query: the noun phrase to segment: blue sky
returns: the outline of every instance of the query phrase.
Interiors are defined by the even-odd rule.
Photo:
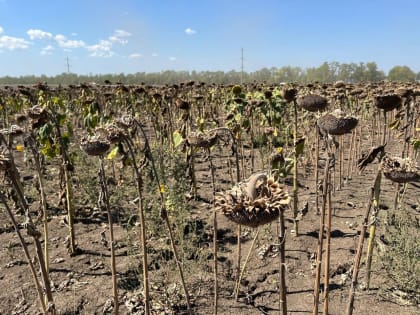
[[[68,56],[72,72],[80,74],[154,72],[165,70],[184,70],[188,71],[219,70],[227,71],[240,69],[241,48],[244,48],[244,66],[246,71],[253,71],[266,67],[299,66],[303,67],[318,66],[325,61],[337,61],[342,63],[375,61],[386,72],[395,65],[406,65],[416,72],[420,71],[420,0],[346,0],[161,0],[70,0],[0,0],[0,77],[7,75],[17,76],[31,74],[55,75],[67,71],[66,60]]]

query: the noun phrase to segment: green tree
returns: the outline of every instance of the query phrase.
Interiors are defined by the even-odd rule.
[[[416,75],[409,67],[405,66],[396,66],[391,69],[390,70],[388,74],[388,80],[393,81],[414,81],[416,77]]]
[[[285,66],[279,69],[278,69],[276,75],[275,73],[275,78],[276,82],[294,82],[301,81],[304,74],[303,70],[299,67],[298,67]]]
[[[312,81],[328,82],[332,82],[336,81],[336,76],[334,67],[331,67],[330,63],[324,62],[323,64],[316,68],[308,68],[307,71],[306,80],[311,82]]]
[[[385,79],[385,75],[383,71],[378,70],[377,64],[374,62],[368,62],[366,65],[366,79],[369,81],[379,81]]]

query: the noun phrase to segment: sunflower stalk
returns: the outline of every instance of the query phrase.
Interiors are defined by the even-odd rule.
[[[329,279],[330,263],[330,259],[331,245],[330,247],[331,239],[332,212],[331,201],[331,189],[329,184],[327,190],[327,205],[326,209],[327,211],[326,215],[327,219],[326,229],[326,245],[325,254],[324,277],[324,297],[323,314],[328,315],[329,301]]]
[[[150,161],[152,166],[152,170],[154,175],[156,179],[159,190],[161,203],[161,217],[165,222],[168,229],[172,250],[175,258],[178,270],[186,301],[188,314],[192,315],[192,311],[191,306],[188,289],[187,288],[183,271],[182,262],[180,261],[178,252],[173,234],[172,227],[168,216],[165,207],[165,199],[162,191],[160,188],[161,186],[153,157],[151,151],[149,143],[143,128],[140,123],[136,120],[137,125],[140,130],[145,143],[145,148],[147,157]],[[135,164],[135,156],[129,141],[127,141],[129,148],[130,153]],[[137,176],[140,176],[140,174],[135,166]]]
[[[43,289],[42,288],[34,265],[30,256],[28,248],[22,235],[19,229],[18,223],[17,223],[13,213],[9,206],[3,193],[0,191],[0,198],[13,225],[18,236],[19,240],[21,244],[27,261],[31,272],[38,295],[42,310],[44,314],[47,314],[47,311],[44,299]]]
[[[327,202],[327,190],[330,183],[330,164],[331,160],[328,155],[325,166],[324,173],[323,187],[322,200],[322,206],[321,208],[320,219],[318,237],[317,251],[316,258],[315,275],[314,292],[314,296],[313,315],[318,315],[320,286],[321,269],[323,248],[324,236],[325,213]]]
[[[71,163],[67,153],[66,147],[67,147],[63,140],[59,123],[57,118],[55,117],[54,121],[54,125],[56,130],[57,137],[60,144],[60,153],[62,161],[62,165],[61,168],[64,175],[66,204],[68,220],[69,234],[69,251],[70,255],[76,254],[77,248],[75,240],[74,221],[74,210],[72,202],[73,196],[71,184],[71,176],[69,170]]]
[[[239,276],[236,283],[235,292],[235,300],[238,300],[241,282],[245,273],[247,265],[258,237],[260,229],[258,227],[257,229],[252,242],[249,250],[246,257]]]
[[[362,257],[364,241],[369,219],[370,213],[372,207],[374,196],[374,187],[371,187],[369,197],[368,203],[364,217],[363,223],[360,228],[360,232],[356,254],[354,258],[352,277],[350,286],[348,302],[346,315],[352,315],[353,313],[354,301],[357,283],[358,281],[358,276],[360,268],[361,257]],[[381,172],[379,170],[376,177],[380,176]]]
[[[210,133],[214,131],[220,132],[223,131],[227,133],[228,134],[232,141],[232,152],[233,150],[235,156],[236,174],[236,183],[239,183],[241,181],[241,177],[239,159],[238,146],[236,138],[232,131],[228,128],[224,127],[213,129],[208,131]],[[237,281],[239,281],[241,270],[241,258],[242,260],[241,251],[241,235],[242,229],[240,224],[238,224],[237,227],[237,254],[236,273],[236,277]]]
[[[378,218],[379,208],[380,189],[381,185],[382,172],[379,171],[375,179],[374,185],[374,189],[373,210],[372,215],[370,219],[371,221],[369,231],[369,235],[367,251],[366,267],[367,271],[366,278],[366,288],[369,289],[370,285],[371,270],[371,266],[373,253],[375,236],[376,232],[376,227]]]
[[[47,203],[45,191],[44,179],[42,173],[42,166],[41,157],[39,153],[38,148],[34,145],[36,145],[36,140],[33,134],[31,134],[28,142],[34,158],[35,164],[35,170],[37,174],[38,180],[39,190],[41,201],[41,214],[44,232],[44,247],[45,267],[48,274],[49,271],[49,243],[48,222]]]
[[[27,230],[27,234],[32,237],[35,245],[36,253],[39,263],[41,271],[41,275],[43,279],[45,290],[46,300],[47,304],[44,303],[46,314],[56,314],[55,305],[53,299],[49,276],[45,267],[45,262],[41,244],[40,240],[41,234],[36,228],[30,217],[29,212],[29,207],[26,201],[24,194],[22,185],[19,179],[20,178],[19,173],[14,162],[13,157],[10,153],[9,155],[10,159],[8,168],[6,172],[6,176],[11,180],[12,186],[16,193],[19,201],[24,212],[26,217],[26,221],[25,225]]]
[[[280,246],[280,256],[279,254],[280,259],[279,264],[280,262],[280,278],[279,299],[279,308],[282,315],[287,315],[287,299],[286,274],[286,264],[285,249],[286,233],[284,216],[284,212],[280,210],[279,219],[279,233],[278,237]]]
[[[210,148],[206,148],[211,175],[213,196],[212,200],[213,214],[213,247],[214,281],[214,296],[213,311],[214,315],[217,315],[218,311],[218,299],[219,295],[218,284],[218,263],[217,256],[218,252],[217,237],[217,231],[218,227],[217,222],[217,214],[215,206],[214,208],[216,191],[215,182],[215,170],[214,166],[212,162]]]
[[[294,231],[294,236],[299,236],[299,229],[298,231],[299,225],[299,221],[297,220],[299,208],[298,210],[298,163],[297,140],[297,123],[298,119],[297,114],[297,105],[295,100],[293,101],[294,117],[294,128],[293,132],[294,146],[293,172],[293,209]]]
[[[139,198],[138,204],[138,208],[140,224],[140,239],[142,246],[143,284],[144,290],[143,294],[145,299],[145,315],[150,315],[150,300],[149,287],[148,264],[147,244],[146,235],[146,228],[144,216],[143,201],[143,193],[142,195],[143,187],[143,182],[140,170],[145,166],[145,161],[141,167],[139,171],[136,161],[134,151],[131,144],[129,139],[126,139],[125,141],[128,147],[129,154],[131,155],[133,166],[135,173],[136,177],[138,198]]]
[[[113,310],[115,315],[119,315],[119,301],[118,297],[117,276],[116,272],[115,249],[115,244],[113,228],[113,220],[109,200],[109,193],[106,180],[105,171],[102,154],[99,158],[100,172],[100,183],[104,201],[108,216],[109,232],[111,259],[112,284],[113,296],[114,308]]]

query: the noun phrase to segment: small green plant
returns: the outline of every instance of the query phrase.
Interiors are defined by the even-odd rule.
[[[14,245],[10,240],[7,245],[7,253],[10,259],[14,259],[15,255],[14,254]]]
[[[415,303],[420,303],[420,249],[418,237],[418,232],[420,228],[420,222],[415,219],[414,215],[403,209],[390,214],[388,224],[387,233],[383,236],[380,249],[380,259],[379,263],[383,267],[390,282],[392,288],[408,293],[406,297]]]

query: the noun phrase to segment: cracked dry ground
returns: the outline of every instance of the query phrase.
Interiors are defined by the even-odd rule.
[[[94,208],[96,193],[87,196],[82,189],[84,178],[76,189],[76,238],[82,253],[70,258],[64,245],[68,231],[63,207],[57,206],[57,185],[48,186],[48,196],[52,196],[50,202],[50,274],[54,289],[53,293],[58,314],[101,314],[109,312],[108,301],[111,297],[112,288],[106,214]],[[219,260],[219,283],[220,289],[219,314],[278,314],[278,278],[279,263],[275,223],[261,227],[256,247],[253,251],[242,283],[240,299],[237,303],[232,296],[236,267],[236,225],[220,214],[218,218]],[[343,188],[333,193],[332,199],[333,215],[332,219],[330,313],[339,315],[345,313],[349,289],[349,279],[357,241],[357,235],[368,200],[368,191],[372,184],[377,167],[376,163],[367,167],[363,174],[353,173],[352,178],[343,184]],[[195,314],[211,314],[213,297],[212,250],[211,181],[209,169],[204,154],[197,153],[198,201],[189,201],[188,219],[190,223],[183,231],[185,241],[194,233],[196,247],[181,254],[187,285],[191,294]],[[290,314],[312,314],[314,277],[313,266],[319,227],[319,218],[315,210],[314,182],[311,167],[304,171],[300,169],[299,205],[309,202],[309,212],[300,223],[300,237],[291,236],[292,222],[292,213],[290,209],[285,212],[287,229],[286,249],[287,271],[286,277],[288,310]],[[126,200],[121,206],[113,208],[115,219],[116,256],[121,314],[142,314],[142,287],[139,230],[138,224],[127,225],[135,216],[137,207],[130,192],[121,192],[119,186],[111,186],[111,193]],[[38,314],[39,308],[35,289],[17,237],[3,210],[1,210],[0,249],[0,314]],[[185,306],[173,256],[166,238],[151,237],[149,241],[150,249],[149,264],[152,305],[154,314],[185,314]],[[387,280],[375,250],[371,286],[370,291],[357,288],[354,315],[379,313],[400,315],[419,314],[418,306],[410,305],[385,289]],[[226,153],[214,152],[217,190],[225,190],[232,185],[226,168]],[[419,219],[419,188],[408,184],[403,207]],[[384,179],[381,194],[381,208],[392,208],[396,187],[389,181]],[[250,246],[255,230],[243,227],[242,252],[243,261]],[[91,170],[87,177],[96,177],[96,161],[91,160],[86,167]],[[365,279],[364,254],[359,278],[362,287]],[[34,249],[31,240],[25,237],[32,254]],[[126,172],[126,184],[130,182],[131,172]],[[50,178],[58,178],[52,167]],[[384,219],[387,210],[382,210],[379,217]],[[29,190],[33,183],[28,181],[25,189]],[[154,228],[165,229],[164,223]],[[93,184],[93,191],[100,188]],[[106,172],[111,173],[110,164]],[[380,223],[378,235],[382,232]],[[182,247],[182,240],[177,244]]]

